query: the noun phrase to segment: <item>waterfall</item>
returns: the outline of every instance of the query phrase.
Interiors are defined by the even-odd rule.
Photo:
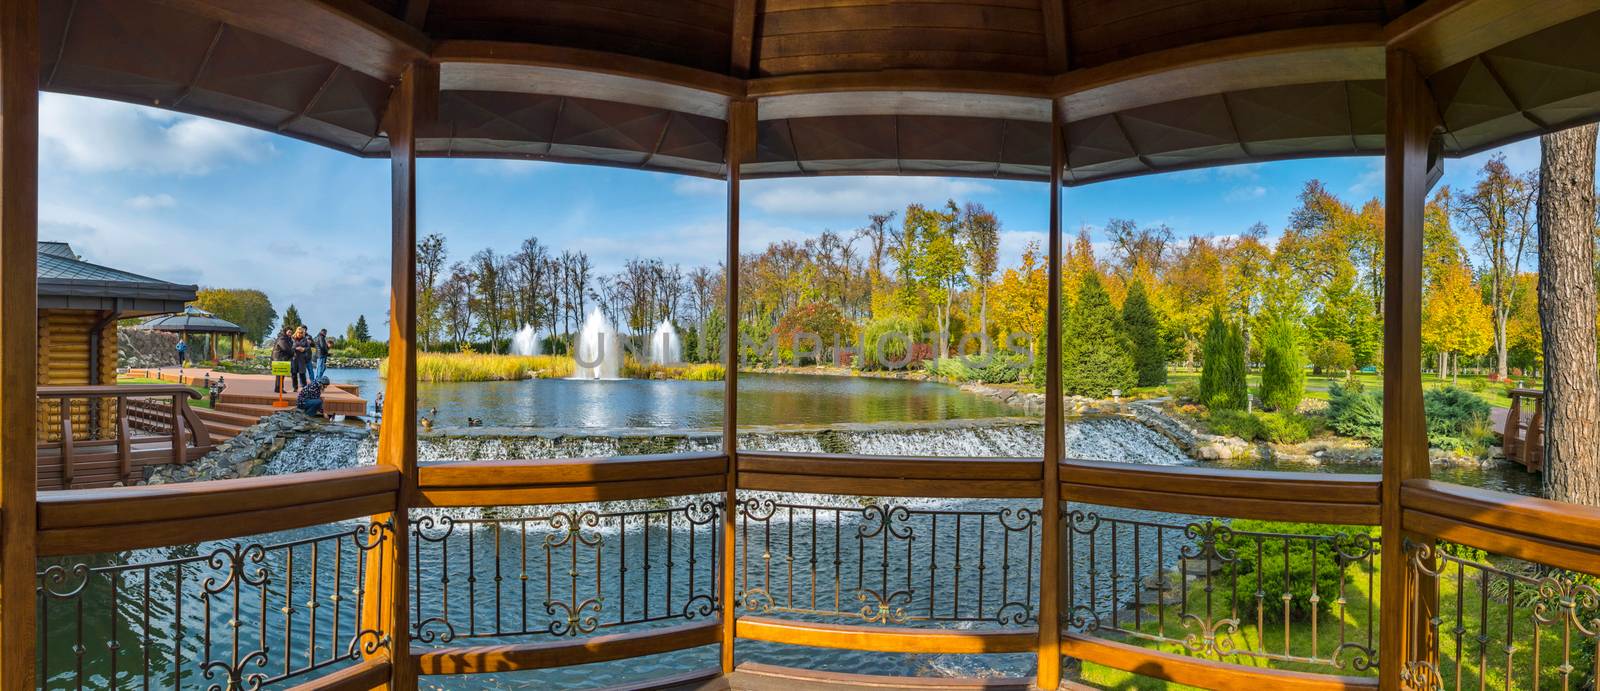
[[[650,363],[656,365],[665,365],[676,364],[681,361],[681,341],[675,329],[668,319],[664,318],[650,338],[648,353]]]
[[[577,344],[573,379],[592,380],[617,379],[622,361],[621,347],[616,332],[597,306],[587,317],[582,327]]]
[[[541,345],[532,326],[524,324],[513,336],[511,342],[511,353],[515,355],[529,356],[540,355]]]

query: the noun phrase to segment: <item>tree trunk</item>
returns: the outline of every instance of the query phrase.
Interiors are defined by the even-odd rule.
[[[1545,492],[1550,499],[1600,506],[1600,371],[1597,367],[1594,225],[1595,221],[1595,153],[1597,125],[1592,124],[1543,136],[1539,207],[1539,255],[1538,300],[1545,366]]]

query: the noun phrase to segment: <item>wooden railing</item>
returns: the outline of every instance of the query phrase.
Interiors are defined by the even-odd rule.
[[[1508,391],[1511,403],[1502,433],[1502,447],[1505,458],[1521,463],[1531,472],[1542,470],[1544,458],[1544,446],[1543,435],[1544,419],[1543,408],[1545,393],[1540,390],[1518,388]],[[1532,414],[1524,421],[1524,401],[1532,401]]]
[[[1039,520],[1040,462],[1024,459],[879,458],[752,452],[738,454],[740,504],[726,508],[720,482],[730,468],[722,453],[627,458],[473,462],[422,466],[404,544],[412,559],[404,588],[379,587],[329,556],[341,549],[365,563],[394,535],[366,519],[288,541],[234,538],[388,514],[406,497],[397,470],[374,467],[214,483],[41,493],[38,508],[42,621],[58,647],[46,660],[62,665],[62,639],[91,652],[111,642],[73,639],[98,630],[60,613],[82,605],[86,583],[118,584],[134,602],[147,582],[227,607],[235,585],[294,611],[308,589],[339,580],[370,609],[399,601],[409,610],[410,665],[421,674],[508,672],[616,660],[715,644],[730,623],[738,639],[859,651],[946,654],[1026,653],[1038,649],[1040,594],[1059,586],[1062,654],[1069,659],[1178,683],[1217,688],[1375,688],[1380,605],[1409,611],[1407,685],[1431,689],[1463,679],[1516,686],[1539,676],[1558,685],[1590,678],[1600,596],[1579,572],[1600,573],[1600,511],[1427,481],[1408,481],[1400,494],[1411,587],[1392,593],[1377,590],[1381,481],[1375,476],[1280,473],[1071,461],[1059,464],[1063,519],[1054,529]],[[252,675],[311,688],[355,688],[390,671],[380,632],[340,628],[341,650],[284,637],[295,616],[275,613],[241,621],[273,668],[252,671],[253,642],[210,660],[226,679],[248,684]],[[1271,558],[1294,551],[1335,574],[1328,587],[1313,585],[1309,595],[1278,585],[1288,566]],[[76,555],[206,543],[193,559],[103,564]],[[721,597],[723,512],[734,512],[733,602]],[[1242,519],[1343,526],[1330,533],[1286,533],[1236,528]],[[1044,541],[1062,540],[1063,578],[1057,585],[1039,582]],[[292,592],[261,587],[255,554],[300,575],[270,576]],[[929,505],[912,497],[956,497],[956,505]],[[1493,617],[1473,616],[1475,598],[1484,598]],[[495,509],[479,517],[460,513],[475,506]],[[55,679],[71,680],[73,671],[51,668]]]
[[[49,412],[56,417],[54,433],[38,446],[39,469],[38,480],[40,490],[105,487],[139,479],[138,472],[144,465],[177,463],[182,464],[208,453],[214,447],[206,426],[188,402],[201,396],[186,385],[149,384],[92,386],[39,386],[37,392],[41,413]]]

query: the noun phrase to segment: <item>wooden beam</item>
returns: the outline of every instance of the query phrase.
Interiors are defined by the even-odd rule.
[[[755,52],[757,12],[758,0],[735,0],[733,13],[730,58],[730,73],[734,76],[743,78],[751,76],[755,67]]]
[[[1051,73],[1060,74],[1067,72],[1070,65],[1070,57],[1067,13],[1065,7],[1065,0],[1042,0],[1040,5],[1046,48],[1047,67]]]
[[[1437,611],[1436,592],[1426,583],[1418,583],[1414,592],[1408,592],[1406,538],[1402,531],[1401,490],[1406,481],[1427,478],[1430,470],[1422,393],[1421,346],[1422,245],[1430,144],[1438,127],[1437,112],[1423,75],[1410,54],[1391,49],[1387,55],[1384,342],[1382,559],[1387,568],[1381,569],[1380,666],[1383,689],[1398,691],[1406,660],[1419,654],[1431,656],[1431,642],[1423,640],[1428,631],[1407,631],[1407,615],[1414,597],[1423,621]]]
[[[36,277],[38,169],[38,88],[39,76],[38,3],[34,0],[0,0],[0,252],[11,259],[0,264],[0,414],[7,422],[0,430],[0,689],[35,689],[35,653],[36,491],[36,405],[37,298]]]
[[[850,91],[970,93],[1021,96],[1043,98],[1051,94],[1051,78],[1043,76],[1000,72],[921,69],[892,69],[867,72],[841,72],[806,74],[750,79],[747,85],[747,94],[754,98],[788,95]]]
[[[1060,626],[1060,598],[1064,586],[1062,561],[1060,469],[1064,456],[1064,416],[1061,377],[1061,303],[1063,258],[1062,195],[1062,178],[1066,164],[1063,109],[1052,100],[1050,181],[1048,186],[1050,216],[1049,223],[1048,266],[1045,344],[1046,369],[1041,517],[1040,576],[1037,679],[1040,688],[1053,689],[1059,685],[1061,677]]]
[[[430,4],[430,0],[406,0],[403,12],[401,16],[407,24],[420,30],[424,27]]]
[[[1026,653],[1034,650],[1038,632],[1028,628],[1006,628],[990,630],[963,630],[898,627],[871,625],[803,622],[764,616],[742,616],[736,623],[739,637],[788,644],[874,652],[940,654]],[[1054,688],[1041,684],[1041,688]]]
[[[426,60],[432,43],[416,28],[361,0],[275,0],[271,2],[256,0],[151,0],[179,10],[218,21],[281,41],[344,65],[369,76],[392,83],[414,62]]]
[[[394,512],[374,517],[374,521],[389,521],[393,529],[387,537],[390,547],[370,571],[363,626],[386,632],[390,641],[388,653],[393,666],[388,689],[415,691],[418,679],[409,649],[409,611],[405,594],[409,592],[408,544],[409,534],[409,508],[414,504],[417,482],[417,416],[415,338],[416,309],[415,278],[417,223],[416,198],[416,138],[418,125],[430,122],[437,117],[438,67],[429,63],[415,63],[407,68],[393,94],[387,114],[391,164],[391,239],[390,320],[386,396],[376,463],[396,469],[400,475]]]
[[[734,625],[736,529],[737,525],[739,474],[737,467],[738,440],[737,389],[739,358],[738,353],[740,200],[741,164],[753,158],[756,145],[757,103],[751,100],[731,101],[727,111],[727,137],[725,156],[727,168],[727,222],[725,268],[725,312],[727,316],[723,350],[723,363],[725,368],[724,397],[723,446],[727,459],[726,481],[724,489],[723,532],[721,559],[721,591],[722,629],[720,633],[722,673],[727,674],[733,672],[735,629]]]
[[[1516,39],[1596,11],[1597,7],[1592,0],[1430,0],[1385,25],[1384,35],[1389,47],[1410,53],[1420,72],[1425,76]]]

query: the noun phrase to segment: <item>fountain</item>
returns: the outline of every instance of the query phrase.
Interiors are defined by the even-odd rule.
[[[681,361],[681,341],[675,329],[668,319],[663,320],[649,339],[648,354],[650,363],[656,365],[667,365],[676,364]]]
[[[515,355],[532,356],[541,354],[541,344],[532,327],[525,324],[513,335],[511,342],[511,353]]]
[[[572,379],[589,380],[618,379],[622,358],[621,347],[615,330],[597,306],[587,317],[582,327],[576,346],[574,373]]]

